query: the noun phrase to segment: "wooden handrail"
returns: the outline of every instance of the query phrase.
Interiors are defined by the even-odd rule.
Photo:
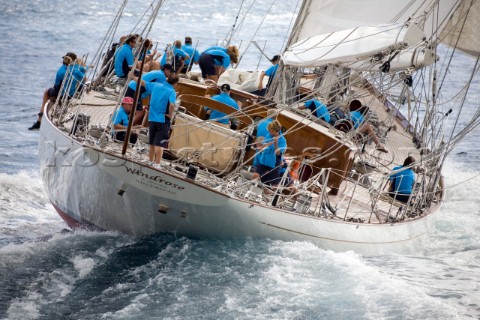
[[[242,122],[248,126],[254,123],[253,119],[243,112],[223,103],[217,101],[212,99],[200,96],[188,94],[183,94],[178,97],[180,101],[194,104],[207,107],[229,115],[232,114],[236,114],[235,119]]]

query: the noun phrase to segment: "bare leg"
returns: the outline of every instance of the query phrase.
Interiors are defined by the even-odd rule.
[[[162,158],[163,154],[163,148],[159,146],[155,146],[155,163],[158,164],[159,164]]]
[[[43,99],[39,115],[37,121],[41,122],[43,113],[45,108],[45,106],[47,102],[51,97],[48,93],[48,89],[46,89],[43,96]]]
[[[147,71],[160,70],[160,63],[157,61],[152,61],[148,63],[148,66],[149,70]]]
[[[142,121],[145,113],[144,110],[136,110],[134,117],[133,124],[133,125],[137,125],[142,124]]]
[[[149,161],[152,162],[154,161],[155,153],[155,146],[153,145],[149,145]]]
[[[179,75],[181,71],[182,70],[184,65],[184,61],[182,59],[181,64],[182,65],[179,65],[175,73],[177,75]]]
[[[360,133],[368,135],[369,138],[373,140],[376,145],[380,144],[379,143],[379,141],[373,129],[370,124],[366,123],[359,128],[359,131]]]
[[[363,134],[367,134],[369,138],[371,138],[374,142],[376,144],[376,148],[378,151],[387,153],[388,151],[379,141],[371,125],[367,123],[365,123],[360,127],[359,132]]]
[[[215,82],[216,84],[217,82],[219,77],[216,75],[208,75],[206,79],[207,80],[211,80]]]
[[[141,122],[142,127],[147,127],[149,126],[148,119],[148,110],[147,110],[143,112],[145,113],[145,114],[142,120],[142,124]]]

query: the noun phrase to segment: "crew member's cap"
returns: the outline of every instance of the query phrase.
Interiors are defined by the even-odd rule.
[[[172,72],[173,72],[173,67],[172,65],[167,63],[168,64],[164,64],[161,68],[163,70],[168,70]]]
[[[230,91],[231,89],[230,85],[226,83],[221,86],[221,91]]]
[[[275,57],[274,55],[270,61],[273,63],[277,63],[275,62],[279,61],[280,57],[279,55],[275,55]]]
[[[75,53],[71,52],[67,52],[63,58],[62,56],[62,59],[66,56],[70,57],[74,62],[77,58],[77,55]]]
[[[192,38],[188,36],[186,37],[185,38],[185,43],[190,43],[191,45],[192,41]]]
[[[124,97],[122,101],[122,103],[127,104],[132,104],[133,106],[133,98],[129,97]]]

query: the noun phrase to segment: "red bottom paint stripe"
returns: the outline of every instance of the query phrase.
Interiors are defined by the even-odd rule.
[[[54,204],[52,203],[53,206],[59,215],[67,224],[71,229],[84,229],[92,227],[88,224],[82,223],[74,219],[70,216],[64,212],[58,207]]]

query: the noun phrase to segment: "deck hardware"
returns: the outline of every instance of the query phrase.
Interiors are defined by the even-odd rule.
[[[246,191],[245,198],[251,201],[260,202],[262,199],[262,195],[263,191],[262,188],[257,185],[258,183],[256,180],[255,183],[254,181],[247,192]]]
[[[187,178],[191,180],[195,180],[198,171],[198,167],[197,167],[193,165],[189,165],[186,177]]]
[[[301,193],[297,198],[297,199],[294,204],[294,209],[296,212],[303,213],[307,211],[308,210],[310,206],[312,201],[312,197],[311,196],[307,194]]]
[[[166,205],[160,204],[158,206],[158,212],[165,214],[167,213],[168,209],[168,207]]]
[[[119,196],[123,196],[123,195],[125,192],[126,187],[124,183],[122,183],[120,187],[117,192],[117,193]]]

